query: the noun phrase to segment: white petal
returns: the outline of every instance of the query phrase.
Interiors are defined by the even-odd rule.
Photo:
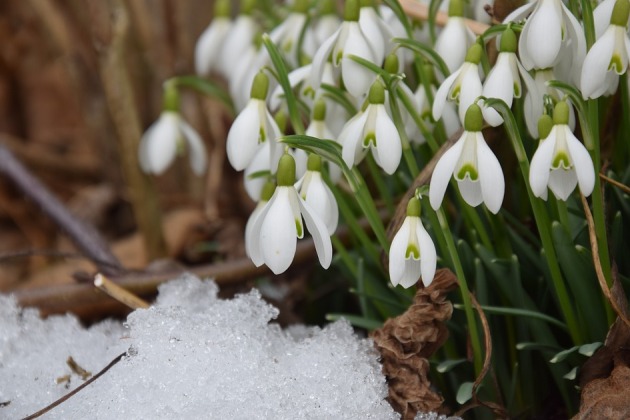
[[[521,34],[521,38],[526,37],[525,43],[527,52],[529,57],[537,68],[545,68],[552,67],[558,56],[561,47],[562,39],[562,10],[559,4],[559,0],[539,0],[538,5],[524,26],[528,28],[528,31]],[[528,67],[523,59],[523,64],[527,69]]]
[[[346,56],[353,55],[364,59],[373,62],[375,61],[372,50],[363,33],[357,23],[351,22],[346,22],[350,24],[347,38],[343,50],[343,56],[341,66],[343,82],[348,92],[355,97],[359,97],[367,93],[371,85],[375,79],[375,75],[365,67]]]
[[[359,25],[365,37],[369,41],[374,57],[375,63],[381,63],[385,57],[385,41],[378,22],[381,18],[376,13],[375,9],[370,6],[360,8]]]
[[[319,17],[314,26],[314,30],[315,40],[318,45],[322,45],[331,35],[337,31],[341,24],[341,20],[338,16],[333,14],[323,16]]]
[[[466,55],[468,49],[472,43],[471,37],[469,33],[471,31],[465,23],[463,18],[459,17],[450,17],[447,22],[445,27],[440,33],[436,41],[435,50],[443,59],[451,73],[460,67],[464,62]]]
[[[473,181],[467,177],[463,180],[457,180],[459,190],[462,197],[466,203],[473,207],[477,206],[483,202],[483,197],[481,188],[481,184],[479,180]]]
[[[328,230],[329,235],[332,235],[336,229],[338,220],[333,220],[335,215],[332,211],[333,208],[337,208],[334,198],[326,185],[323,181],[319,172],[312,172],[311,182],[308,185],[307,192],[301,191],[300,195],[315,212],[326,225]]]
[[[432,208],[436,210],[440,207],[448,184],[452,176],[463,149],[465,132],[464,133],[461,138],[449,149],[441,157],[435,167],[431,178],[429,195]]]
[[[435,274],[437,261],[437,255],[435,246],[430,236],[424,228],[420,221],[416,227],[418,232],[420,250],[421,252],[421,265],[422,281],[425,287],[428,287],[432,282]]]
[[[358,162],[364,153],[362,145],[362,135],[364,126],[368,116],[368,112],[363,112],[358,114],[348,121],[339,136],[338,139],[342,146],[342,157],[347,166],[351,168]]]
[[[301,212],[307,227],[313,239],[320,264],[323,268],[327,269],[330,265],[332,258],[332,246],[329,233],[325,223],[318,217],[316,213],[301,197],[297,197],[298,199]]]
[[[603,95],[607,88],[606,78],[609,66],[612,56],[614,48],[614,31],[609,28],[598,41],[596,41],[587,54],[582,67],[581,82],[581,88],[584,98],[596,98]]]
[[[461,83],[461,90],[459,98],[458,111],[461,123],[463,124],[465,120],[465,114],[468,109],[482,93],[482,84],[479,75],[478,66],[470,65],[464,74]]]
[[[227,18],[216,17],[201,35],[196,44],[195,49],[195,69],[197,74],[204,76],[209,74],[218,64],[219,60],[219,56],[225,37],[231,28],[231,20]]]
[[[380,167],[389,175],[393,174],[399,166],[402,155],[402,146],[400,136],[394,124],[386,113],[384,106],[377,107],[375,131],[376,141],[376,147],[372,150]]]
[[[525,19],[531,12],[535,7],[537,3],[535,2],[530,2],[519,7],[513,11],[504,19],[503,23],[514,22],[518,22]]]
[[[236,118],[231,127],[228,133],[226,148],[228,159],[233,168],[240,171],[246,168],[250,163],[259,147],[258,142],[261,124],[260,118],[259,105],[260,100],[252,99]]]
[[[484,202],[490,211],[495,214],[499,211],[504,197],[505,187],[504,176],[499,161],[486,143],[481,132],[477,132],[477,157],[479,176],[479,181],[481,185],[481,191]]]
[[[404,279],[415,276],[415,281],[417,281],[420,276],[420,265],[417,266],[417,274],[412,271],[413,267],[407,267],[407,262],[405,257],[409,242],[410,226],[410,218],[406,217],[404,220],[402,225],[394,237],[391,244],[389,252],[389,272],[390,280],[395,287]]]
[[[445,79],[439,87],[435,94],[434,99],[432,110],[432,114],[435,121],[439,120],[442,115],[449,93],[453,84],[459,75],[462,69],[460,68]]]
[[[576,173],[581,192],[586,196],[589,196],[592,192],[596,181],[594,165],[590,155],[582,143],[576,139],[574,135],[571,132],[566,138],[569,151]]]
[[[598,4],[593,13],[593,17],[596,35],[596,38],[599,39],[603,34],[610,24],[610,20],[612,13],[616,0],[605,0]]]
[[[546,193],[549,182],[551,164],[555,148],[556,140],[555,126],[545,140],[542,140],[532,158],[530,166],[529,181],[532,192],[534,196],[542,198]]]
[[[175,157],[177,149],[177,143],[181,135],[179,128],[180,115],[174,112],[163,112],[157,121],[148,128],[141,140],[141,144],[139,150],[140,154],[139,158],[142,168],[145,172],[158,175],[164,172],[171,163]]]
[[[580,83],[581,66],[582,66],[586,53],[586,41],[584,31],[582,25],[562,2],[560,2],[564,19],[565,26],[567,31],[568,45],[565,41],[565,46],[569,46],[570,55],[572,59],[572,63],[568,80],[578,84]]]
[[[189,162],[193,171],[196,175],[201,176],[205,171],[207,163],[207,155],[205,146],[199,134],[184,120],[180,119],[180,128],[187,142]]]
[[[301,82],[307,80],[312,71],[312,65],[310,64],[305,66],[300,67],[292,71],[288,75],[289,83],[292,88],[296,86]],[[269,109],[274,111],[278,109],[281,104],[284,93],[282,86],[278,85],[274,90],[270,98],[269,103]]]
[[[260,227],[263,221],[258,222],[258,218],[267,213],[265,209],[267,206],[268,202],[259,202],[257,206],[248,219],[245,230],[245,249],[247,255],[257,267],[262,265],[264,261],[260,247]]]
[[[527,92],[524,103],[525,108],[524,113],[526,117],[526,124],[528,120],[527,117],[528,115],[532,117],[536,120],[535,129],[535,133],[529,132],[534,138],[538,137],[537,122],[543,111],[543,105],[542,101],[537,99],[542,98],[542,97],[534,80],[521,64],[517,60],[516,62],[519,73]],[[533,97],[537,100],[532,100]],[[528,129],[530,128],[528,124]]]
[[[577,184],[577,179],[574,167],[568,170],[561,168],[557,169],[552,169],[549,178],[549,187],[556,197],[561,200],[566,201],[574,190]]]
[[[291,263],[295,254],[297,242],[297,233],[295,216],[291,206],[289,195],[293,187],[282,187],[278,186],[274,195],[275,200],[272,198],[268,205],[269,208],[260,227],[260,245],[265,263],[275,274],[279,274],[287,270]]]
[[[229,33],[225,36],[225,41],[221,50],[221,58],[218,64],[219,68],[226,77],[232,73],[234,65],[247,47],[252,45],[257,29],[257,25],[251,15],[239,15],[233,23]]]
[[[265,170],[271,170],[270,165],[270,157],[269,146],[270,142],[265,142],[261,148],[259,148],[252,160],[245,170],[243,177],[245,189],[250,198],[255,202],[260,200],[260,195],[263,187],[267,180],[267,178],[263,176],[261,177],[251,178],[250,175]]]
[[[488,98],[496,98],[501,99],[506,103],[508,107],[511,107],[513,101],[514,85],[515,82],[510,64],[511,57],[515,54],[502,52],[498,57],[495,65],[492,69],[483,85],[482,91],[482,95]],[[484,119],[491,125],[495,127],[503,123],[503,119],[494,108],[483,106],[483,113]]]
[[[316,90],[318,89],[321,83],[325,65],[337,41],[342,28],[340,27],[337,31],[328,38],[319,48],[313,57],[310,78],[310,85]]]

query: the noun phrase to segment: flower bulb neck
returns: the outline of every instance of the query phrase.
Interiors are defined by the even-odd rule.
[[[610,24],[613,25],[620,26],[625,28],[627,24],[630,13],[630,1],[626,0],[616,0],[611,16],[610,20]]]
[[[296,166],[295,161],[293,157],[286,152],[280,159],[278,166],[277,175],[277,185],[280,187],[284,187],[293,186],[295,182],[296,170]]]
[[[307,170],[309,171],[313,171],[320,172],[321,170],[321,157],[315,153],[311,153],[308,157],[307,164]]]
[[[553,121],[554,125],[567,125],[569,121],[569,109],[568,105],[565,101],[561,101],[556,104],[554,109],[553,116]]]
[[[268,92],[269,84],[269,80],[266,74],[261,71],[255,77],[252,84],[251,92],[250,96],[252,99],[265,100],[267,96]]]
[[[368,100],[370,104],[384,104],[385,100],[385,92],[384,87],[381,82],[377,79],[372,85],[369,92]]]
[[[324,100],[320,98],[316,102],[313,109],[313,120],[316,121],[321,121],[325,120],[326,114],[326,104]]]
[[[391,74],[395,74],[398,73],[399,66],[399,62],[398,57],[396,54],[392,53],[386,57],[383,68],[387,72]]]
[[[274,194],[276,188],[276,184],[272,181],[267,181],[264,185],[261,191],[260,201],[269,201],[273,195],[273,192]]]
[[[288,117],[287,113],[283,110],[279,110],[275,115],[274,117],[274,121],[275,121],[281,133],[285,133],[288,123]]]
[[[246,15],[251,15],[256,5],[257,0],[244,0],[241,4],[241,14]]]
[[[214,11],[214,18],[229,18],[231,14],[230,0],[217,0],[215,4]]]
[[[448,15],[450,17],[463,17],[464,15],[464,6],[462,1],[460,0],[452,0],[449,2]]]
[[[323,0],[319,2],[319,10],[320,16],[330,15],[334,15],[337,13],[336,4],[335,0]]]
[[[360,0],[360,8],[367,7],[374,7],[375,4],[374,0]]]
[[[479,64],[481,61],[482,54],[483,52],[482,47],[479,43],[474,43],[468,50],[464,61],[475,64]]]
[[[483,115],[481,109],[478,105],[473,103],[474,104],[470,105],[465,114],[464,129],[469,132],[478,132],[482,130],[483,122]]]
[[[179,92],[174,82],[168,82],[164,84],[163,111],[179,112],[180,108],[180,97]]]
[[[421,205],[420,201],[417,197],[413,196],[408,202],[407,209],[406,213],[407,217],[420,217],[421,215]]]
[[[435,75],[433,65],[432,65],[428,63],[424,63],[422,67],[422,77],[424,82],[425,80],[427,84],[432,84],[435,80]]]
[[[517,38],[515,32],[511,28],[507,28],[503,33],[501,37],[500,48],[500,52],[515,53],[517,48]]]
[[[540,118],[538,122],[538,131],[540,140],[546,139],[549,135],[553,127],[554,123],[552,117],[547,114],[543,114]]]
[[[344,17],[344,21],[351,21],[358,22],[360,13],[359,0],[347,0],[345,4]]]

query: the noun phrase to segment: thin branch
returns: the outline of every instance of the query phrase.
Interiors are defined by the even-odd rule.
[[[601,173],[599,173],[599,177],[603,180],[620,189],[626,194],[630,194],[630,187],[605,175]]]
[[[146,309],[150,306],[147,302],[110,280],[106,277],[99,273],[94,277],[94,286],[106,293],[113,298],[131,308],[132,309]]]
[[[106,242],[93,226],[77,218],[40,182],[30,173],[4,145],[0,144],[0,173],[4,173],[20,190],[26,196],[39,206],[44,213],[53,220],[58,227],[64,231],[82,253],[92,260],[102,272],[112,275],[118,274],[124,269],[118,260],[111,252]]]
[[[66,401],[87,386],[93,382],[105,373],[115,365],[122,360],[126,353],[122,353],[112,360],[108,365],[95,375],[72,391],[40,410],[35,413],[24,418],[21,420],[29,420],[34,419],[39,417],[61,404]]]

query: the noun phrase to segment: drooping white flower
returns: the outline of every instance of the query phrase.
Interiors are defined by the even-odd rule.
[[[306,23],[309,4],[309,0],[295,0],[292,5],[290,14],[277,26],[272,30],[269,36],[273,43],[277,45],[291,66],[294,67],[300,63],[297,50],[300,36]],[[307,29],[304,34],[300,52],[309,58],[314,54],[315,48],[315,43],[311,30]]]
[[[260,196],[257,201],[257,204],[254,210],[249,217],[245,229],[245,251],[247,256],[251,258],[251,253],[250,249],[252,241],[246,239],[252,237],[252,229],[255,221],[263,210],[273,195],[275,190],[276,186],[275,182],[265,180],[262,187],[260,192]]]
[[[329,187],[323,180],[321,170],[321,157],[311,153],[308,157],[307,170],[303,177],[295,184],[300,196],[316,213],[325,224],[328,230],[329,235],[333,235],[338,225],[339,213],[337,203],[333,194]]]
[[[433,280],[436,268],[437,258],[435,246],[431,238],[425,229],[420,218],[420,201],[414,197],[409,200],[407,208],[407,215],[402,225],[394,237],[389,252],[389,273],[391,282],[395,286],[399,284],[405,288],[413,286],[421,276],[424,286],[428,287]]]
[[[251,99],[234,121],[228,133],[227,142],[227,153],[228,159],[233,168],[239,171],[244,169],[249,165],[259,149],[266,142],[270,142],[270,151],[272,155],[278,152],[280,147],[274,140],[281,136],[279,128],[267,109],[265,101],[268,88],[268,77],[260,71],[256,77],[252,86]]]
[[[164,109],[157,121],[152,124],[142,136],[139,147],[139,162],[142,170],[147,173],[158,175],[164,172],[178,154],[188,153],[190,164],[195,174],[200,175],[204,173],[207,163],[206,149],[200,136],[181,116],[178,111],[179,107],[179,95],[175,86],[166,84],[165,89]]]
[[[482,93],[483,97],[502,99],[511,108],[514,98],[521,97],[523,90],[522,80],[527,88],[527,92],[532,92],[537,97],[536,86],[532,78],[519,62],[515,52],[517,44],[516,36],[513,30],[509,28],[503,32],[500,43],[500,50],[495,65],[489,73],[483,86]],[[484,107],[483,110],[484,119],[491,125],[495,127],[503,123],[503,119],[496,110],[491,107]],[[542,101],[533,101],[528,104],[533,108],[524,112],[537,115],[542,114]]]
[[[496,214],[499,210],[503,200],[505,189],[505,182],[501,167],[495,155],[486,143],[481,130],[483,120],[481,110],[477,104],[473,104],[468,109],[464,125],[464,132],[458,141],[449,149],[445,152],[436,165],[431,179],[429,196],[431,205],[436,211],[440,206],[451,176],[456,180],[463,199],[471,206],[475,207],[484,202],[489,210]]]
[[[617,0],[611,15],[610,24],[588,52],[583,64],[580,85],[584,98],[596,98],[608,93],[612,93],[616,90],[619,80],[618,75],[622,75],[627,71],[630,52],[630,39],[627,32],[628,18],[630,11],[630,4],[628,0]]]
[[[370,89],[367,108],[351,119],[346,125],[339,136],[338,140],[342,145],[342,156],[346,164],[351,167],[357,164],[371,148],[376,163],[388,174],[393,174],[398,167],[402,156],[402,146],[400,136],[385,107],[385,93],[383,85],[378,79]]]
[[[230,14],[230,2],[226,0],[218,0],[215,4],[214,13],[214,17],[209,25],[199,38],[195,47],[195,70],[198,75],[206,76],[212,71],[218,68],[220,60],[219,60],[222,47],[226,36],[230,30],[232,25]]]
[[[419,115],[424,122],[428,131],[432,132],[435,124],[432,113],[432,109],[431,102],[428,100],[426,90],[423,85],[419,85],[415,93],[417,108]],[[453,102],[446,102],[442,112],[442,118],[447,138],[452,136],[461,128],[461,123],[457,111]],[[417,137],[409,138],[419,144],[423,144],[426,140],[420,131]],[[430,89],[434,98],[437,90],[435,86],[431,84]]]
[[[295,179],[295,164],[293,158],[286,153],[280,160],[278,171],[278,184],[273,195],[258,214],[246,235],[246,247],[250,257],[256,266],[265,264],[277,275],[287,270],[295,255],[298,238],[302,238],[304,234],[304,226],[303,219],[313,239],[320,263],[325,268],[329,267],[332,257],[332,246],[326,225],[313,208],[300,197],[294,185]]]
[[[327,106],[326,102],[322,99],[319,99],[315,104],[313,108],[312,119],[305,131],[305,134],[309,136],[321,139],[334,139],[336,138],[326,124]],[[341,169],[335,164],[327,161],[330,180],[335,185],[341,177],[342,173]]]
[[[575,17],[560,0],[537,0],[537,1],[523,5],[505,18],[504,22],[515,22],[523,19],[529,15],[521,33],[519,41],[519,56],[524,67],[528,70],[534,68],[545,69],[555,65],[563,48],[570,48],[574,65],[579,66],[583,60],[586,52],[586,45],[583,30],[579,22]]]
[[[586,196],[592,193],[595,182],[595,172],[592,160],[584,145],[573,135],[568,125],[568,116],[569,112],[567,102],[559,102],[554,109],[553,126],[546,138],[542,139],[533,157],[530,165],[529,180],[532,192],[536,197],[547,198],[547,187],[551,190],[558,199],[566,201],[578,184],[581,192]]]
[[[459,69],[452,73],[439,87],[434,98],[433,109],[433,116],[436,121],[441,117],[447,100],[456,101],[458,108],[458,114],[463,124],[468,107],[482,94],[482,83],[480,77],[480,65],[482,50],[481,44],[475,43],[469,49],[466,56],[466,59]]]
[[[358,23],[359,13],[358,0],[347,0],[345,6],[346,10],[345,19],[342,23],[340,28],[321,45],[313,58],[310,84],[314,89],[318,89],[321,82],[325,64],[330,57],[334,66],[341,66],[341,73],[344,85],[349,93],[356,97],[360,97],[366,93],[375,78],[374,74],[368,69],[351,59],[348,55],[353,55],[372,62],[376,61],[375,55],[365,34]]]
[[[436,41],[435,50],[443,59],[451,73],[460,67],[464,61],[468,50],[475,41],[475,36],[471,29],[467,26],[463,17],[464,8],[461,0],[450,0],[449,5],[449,18],[444,28],[440,33]]]
[[[229,90],[235,109],[239,112],[243,110],[249,101],[253,82],[257,74],[266,66],[270,63],[270,58],[265,48],[260,45],[253,44],[246,47],[240,57],[238,57],[231,74],[227,77],[229,81]],[[273,79],[269,82],[274,83],[276,79]]]
[[[316,45],[318,46],[324,43],[338,29],[342,22],[336,11],[336,0],[321,0],[316,3],[318,3],[318,9],[319,13],[313,26],[313,33]]]
[[[381,17],[391,32],[391,36],[394,38],[404,38],[408,36],[402,23],[391,8],[381,3],[378,7]],[[395,51],[399,58],[401,67],[399,71],[403,70],[404,65],[412,61],[414,56],[412,51],[404,48],[399,48]]]
[[[393,48],[391,41],[392,37],[392,32],[383,20],[378,14],[373,0],[364,0],[360,2],[361,4],[359,18],[358,22],[361,29],[365,35],[374,54],[373,60],[377,65],[382,63],[385,57]]]
[[[248,0],[243,2],[241,13],[234,21],[227,35],[225,36],[223,45],[220,54],[219,69],[223,75],[229,79],[234,70],[234,65],[239,59],[248,47],[252,46],[258,29],[258,25],[251,14],[255,5],[255,0]]]

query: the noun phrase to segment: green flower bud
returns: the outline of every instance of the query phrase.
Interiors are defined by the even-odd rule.
[[[260,200],[263,201],[269,201],[273,195],[273,192],[274,194],[276,188],[276,184],[272,181],[267,181],[264,185],[261,191],[261,195]]]
[[[287,113],[282,110],[280,110],[274,115],[274,120],[278,126],[278,129],[279,127],[281,133],[285,133],[288,123],[288,117]]]
[[[268,94],[269,82],[267,75],[262,71],[255,76],[252,85],[250,97],[253,99],[266,100],[267,94]]]
[[[319,172],[321,171],[321,167],[322,161],[320,156],[314,153],[310,153],[308,157],[307,164],[307,170],[310,171],[315,171]]]
[[[295,184],[296,168],[295,161],[293,157],[286,152],[280,159],[278,166],[277,175],[277,185],[286,187],[287,186],[291,186]]]
[[[569,109],[568,105],[565,101],[561,101],[556,104],[553,113],[553,121],[554,125],[564,125],[568,124],[569,120]]]
[[[180,108],[180,97],[178,89],[173,81],[169,81],[164,84],[163,88],[164,92],[163,101],[163,110],[168,111],[179,112]]]
[[[422,80],[427,82],[428,84],[432,84],[435,80],[435,75],[433,65],[430,64],[430,63],[426,63],[422,65]]]
[[[478,132],[482,130],[483,122],[483,117],[481,109],[478,105],[473,103],[473,104],[469,106],[465,114],[464,129],[469,132]]]
[[[610,20],[610,24],[620,26],[625,28],[627,24],[630,13],[630,2],[627,0],[617,0],[614,6],[611,16]]]
[[[385,60],[384,65],[383,67],[385,71],[391,74],[395,74],[398,73],[399,66],[399,62],[398,57],[396,54],[392,53],[387,56]]]
[[[515,32],[511,28],[507,28],[503,33],[501,37],[500,48],[500,52],[504,52],[515,53],[517,49],[517,38]]]
[[[464,15],[464,6],[463,1],[459,0],[450,0],[449,5],[448,12],[448,16],[451,17],[463,17]]]
[[[222,18],[230,17],[231,13],[230,1],[228,0],[218,0],[215,2],[214,11],[214,17],[224,17]]]
[[[543,114],[540,118],[538,122],[538,128],[539,138],[542,140],[547,138],[550,133],[552,129],[554,124],[552,118],[547,114]]]
[[[368,99],[369,104],[384,104],[385,100],[385,92],[384,87],[380,81],[381,80],[376,80],[372,85],[369,92]]]
[[[322,121],[325,119],[326,113],[326,104],[324,100],[320,98],[315,103],[313,110],[313,120],[318,121]]]
[[[421,213],[421,205],[420,201],[417,197],[413,196],[408,202],[406,215],[410,217],[420,217]]]
[[[347,0],[345,4],[344,17],[344,21],[358,21],[360,12],[359,4],[358,0]]]
[[[474,43],[468,50],[465,59],[466,62],[469,62],[475,64],[479,64],[481,61],[481,59],[483,52],[482,46],[478,43]]]

